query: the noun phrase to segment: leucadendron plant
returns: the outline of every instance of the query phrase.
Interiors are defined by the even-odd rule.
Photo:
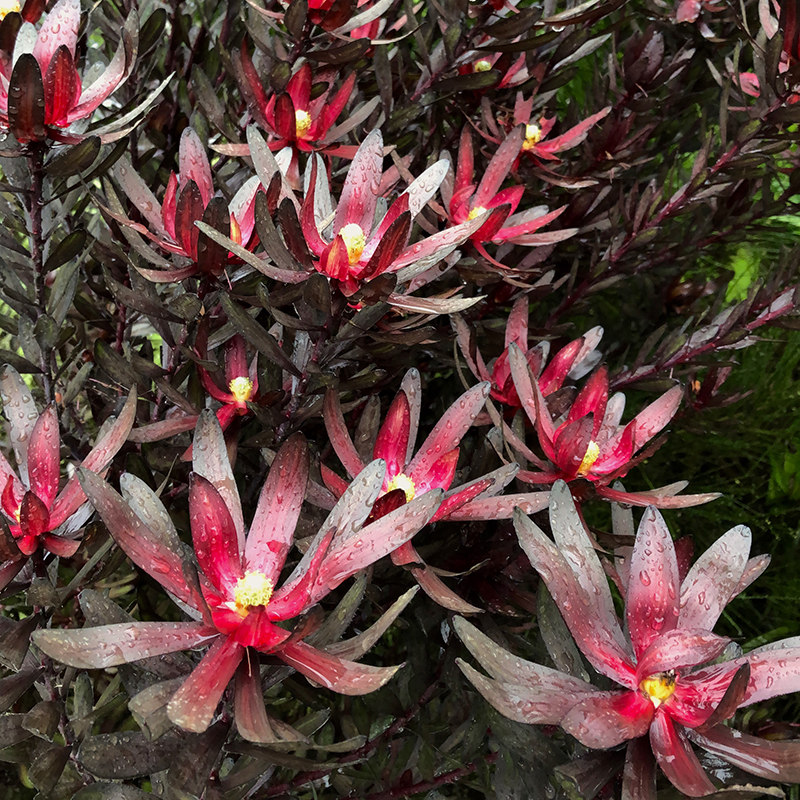
[[[797,795],[799,580],[795,573],[800,432],[797,251],[798,2],[722,2],[287,0],[274,2],[0,1],[0,651],[0,797],[91,800],[166,798],[446,798],[634,800],[663,795]]]

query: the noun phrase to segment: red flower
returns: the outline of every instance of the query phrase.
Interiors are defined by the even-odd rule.
[[[516,301],[509,315],[505,333],[505,348],[499,357],[488,367],[476,345],[469,329],[461,317],[456,315],[452,317],[460,349],[471,371],[477,379],[491,382],[490,394],[492,398],[514,410],[522,405],[514,385],[509,362],[509,349],[512,342],[522,351],[544,397],[560,389],[567,377],[578,378],[587,372],[601,358],[596,349],[604,330],[599,326],[591,329],[582,337],[571,342],[556,353],[545,369],[549,351],[549,342],[544,341],[528,349],[528,298],[524,296]]]
[[[34,640],[43,651],[65,663],[84,668],[101,668],[209,644],[209,650],[166,707],[172,722],[196,733],[207,729],[229,680],[236,674],[234,709],[240,733],[251,740],[268,741],[272,736],[262,698],[258,652],[272,654],[320,685],[345,694],[363,694],[381,687],[399,669],[363,666],[301,641],[314,629],[306,625],[293,631],[282,624],[300,616],[343,581],[406,542],[427,522],[440,502],[440,493],[433,493],[368,525],[363,524],[378,493],[385,468],[383,462],[374,462],[334,508],[290,577],[278,588],[277,583],[291,545],[306,490],[309,469],[307,447],[300,434],[290,439],[279,451],[260,496],[249,534],[245,537],[242,510],[219,425],[211,411],[202,412],[195,437],[194,473],[190,485],[190,517],[199,581],[186,578],[196,569],[185,560],[183,547],[171,524],[147,526],[106,482],[88,472],[80,473],[84,488],[118,544],[136,564],[154,576],[194,619],[186,622],[133,622],[79,630],[39,631]],[[124,476],[123,485],[147,520],[169,519],[153,493],[133,476]],[[337,651],[347,653],[349,648],[339,645]]]
[[[72,535],[87,521],[87,514],[75,514],[86,499],[76,477],[71,478],[59,493],[60,471],[60,436],[58,416],[52,404],[39,414],[31,396],[30,390],[13,367],[6,365],[0,377],[0,390],[8,423],[8,435],[14,448],[19,474],[14,472],[4,455],[0,452],[0,506],[9,521],[9,528],[22,556],[29,557],[41,547],[57,555],[67,557],[73,555],[81,542]],[[120,416],[82,462],[84,469],[102,472],[126,440],[135,416],[135,394],[131,392]],[[27,558],[15,558],[0,565],[0,587],[5,586],[20,570]]]
[[[415,368],[407,373],[378,433],[373,446],[373,458],[383,458],[387,466],[380,495],[370,515],[377,519],[387,512],[433,490],[446,491],[443,502],[431,520],[473,520],[510,518],[515,507],[523,507],[532,513],[547,505],[547,492],[497,496],[513,478],[517,470],[516,465],[509,465],[463,485],[451,488],[458,463],[460,442],[475,420],[489,393],[489,382],[481,383],[466,392],[451,405],[414,455],[422,402],[420,376]],[[323,414],[330,441],[338,457],[352,479],[360,475],[365,466],[347,430],[336,390],[330,389],[326,395]],[[476,610],[448,590],[408,542],[391,554],[397,565],[420,564],[411,569],[423,589],[438,602],[454,610]],[[338,498],[350,484],[323,465],[322,474],[325,485]]]
[[[548,234],[535,234],[537,230],[553,221],[565,210],[566,205],[548,213],[546,208],[537,207],[514,215],[526,188],[520,184],[498,192],[524,145],[524,129],[519,125],[500,145],[489,163],[477,188],[473,182],[474,174],[474,155],[471,131],[466,126],[462,131],[452,196],[448,203],[448,211],[451,223],[462,224],[490,212],[481,226],[469,236],[470,240],[485,257],[490,258],[483,247],[483,243],[490,242],[498,243],[508,242],[530,246],[553,243],[570,237],[575,234],[576,228]]]
[[[115,170],[116,177],[125,192],[155,233],[127,218],[121,208],[115,205],[109,214],[124,226],[144,235],[168,253],[191,260],[191,265],[173,269],[153,252],[149,259],[165,268],[155,270],[139,269],[145,276],[156,282],[174,282],[196,274],[219,277],[231,257],[227,250],[201,232],[194,222],[203,221],[241,246],[254,245],[255,213],[255,197],[261,183],[256,176],[245,182],[228,205],[223,199],[214,197],[213,178],[208,158],[198,136],[190,127],[182,133],[179,149],[179,174],[171,173],[162,204],[158,201],[145,183],[126,160],[121,159]]]
[[[677,485],[646,493],[627,493],[608,487],[612,480],[625,476],[631,467],[645,456],[638,455],[644,446],[668,424],[678,409],[683,393],[682,387],[675,386],[643,410],[626,425],[620,424],[626,403],[624,395],[618,392],[609,399],[608,370],[604,365],[592,374],[574,400],[564,418],[556,424],[552,419],[538,381],[534,380],[524,355],[517,345],[512,343],[509,347],[509,358],[514,384],[527,416],[536,428],[540,445],[550,463],[544,462],[518,440],[514,442],[526,457],[541,469],[536,472],[521,470],[518,476],[521,480],[534,484],[547,484],[560,479],[571,481],[582,478],[594,484],[596,493],[604,498],[641,506],[682,507],[704,503],[716,498],[717,494],[673,496],[682,486]]]
[[[428,169],[408,186],[390,206],[381,220],[374,224],[375,213],[380,195],[383,157],[383,140],[380,131],[374,130],[364,140],[354,157],[347,174],[332,225],[332,237],[329,242],[326,230],[320,230],[320,222],[334,212],[325,205],[329,196],[326,177],[318,156],[313,159],[308,188],[301,208],[301,224],[309,249],[320,258],[316,266],[319,271],[340,283],[343,292],[348,295],[353,294],[363,282],[385,272],[394,272],[425,259],[440,260],[468,237],[473,230],[481,224],[481,219],[430,236],[409,247],[408,242],[413,220],[437,191],[447,172],[448,164],[442,159]]]
[[[117,52],[103,74],[85,89],[75,65],[75,55],[80,23],[80,0],[60,0],[49,13],[37,34],[30,22],[25,22],[17,35],[17,46],[22,52],[15,51],[16,58],[10,77],[0,73],[0,123],[11,131],[20,143],[43,140],[48,137],[70,141],[76,138],[53,130],[66,128],[74,122],[89,117],[114,90],[126,80],[133,65],[136,47],[134,35],[128,24],[123,28]],[[25,43],[32,43],[32,47],[25,47]]]
[[[236,334],[226,343],[224,358],[225,389],[221,389],[205,368],[198,363],[197,370],[203,385],[210,396],[223,404],[215,413],[223,431],[227,430],[234,418],[249,414],[248,403],[257,401],[258,390],[257,367],[257,355],[252,361],[248,368],[245,343],[242,335]],[[199,418],[197,414],[174,415],[162,421],[132,429],[129,439],[136,443],[160,441],[168,437],[194,429]],[[203,327],[198,335],[197,347],[200,358],[207,359],[208,355],[206,350],[207,330]],[[192,446],[182,456],[183,460],[192,460]]]
[[[722,655],[730,641],[711,632],[727,603],[754,581],[769,563],[766,557],[748,559],[751,535],[744,525],[730,530],[701,557],[682,581],[672,537],[657,510],[645,510],[624,575],[626,634],[617,617],[605,572],[564,483],[553,487],[550,515],[555,544],[520,511],[514,519],[522,548],[546,584],[579,648],[596,671],[622,687],[602,692],[584,680],[512,656],[462,619],[455,626],[464,643],[493,678],[487,678],[463,662],[458,665],[481,693],[501,713],[519,722],[559,725],[589,749],[608,749],[628,741],[623,796],[656,797],[652,752],[660,769],[679,791],[694,798],[717,791],[695,756],[692,743],[753,774],[778,781],[800,782],[800,742],[773,742],[735,731],[723,724],[738,708],[800,690],[800,641],[794,638],[761,647],[740,658],[700,667]]]

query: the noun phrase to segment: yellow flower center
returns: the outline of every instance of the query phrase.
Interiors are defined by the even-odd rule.
[[[247,377],[236,377],[229,382],[229,390],[235,401],[240,403],[250,400],[253,388],[253,382]]]
[[[366,237],[362,228],[356,223],[349,223],[342,228],[339,232],[346,246],[348,255],[349,264],[352,266],[358,263],[366,244]]]
[[[490,61],[482,59],[474,63],[474,72],[486,72],[492,69],[492,65]]]
[[[584,457],[578,469],[577,474],[580,477],[584,477],[588,474],[592,467],[599,457],[600,451],[598,444],[594,441],[590,440]]]
[[[266,606],[270,601],[274,588],[271,581],[262,573],[254,571],[249,571],[243,577],[239,579],[234,590],[234,601],[238,610],[243,611],[252,606]]]
[[[488,210],[484,207],[481,206],[471,209],[468,216],[468,221],[471,221],[482,214]]]
[[[676,680],[675,671],[671,671],[654,674],[643,680],[640,684],[640,688],[649,698],[656,708],[671,697],[675,690],[676,684]]]
[[[530,150],[542,139],[542,132],[540,126],[534,123],[526,125],[525,138],[522,148],[524,150]]]
[[[295,110],[296,128],[296,136],[300,138],[306,135],[310,129],[312,122],[309,112],[304,110]]]
[[[20,11],[20,3],[15,0],[0,0],[0,21],[5,18],[7,14]]]
[[[416,492],[416,488],[413,480],[403,473],[399,473],[392,478],[389,483],[387,489],[387,493],[401,488],[404,492],[406,497],[406,501],[409,502],[415,497]]]

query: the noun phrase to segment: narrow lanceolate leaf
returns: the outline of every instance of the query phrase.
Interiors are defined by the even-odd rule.
[[[271,725],[265,708],[261,680],[260,670],[257,660],[252,662],[248,659],[244,659],[240,662],[236,675],[234,702],[234,716],[237,728],[241,736],[249,741],[267,744],[279,741],[279,737],[275,733]]]
[[[45,505],[49,511],[58,489],[60,460],[60,445],[59,422],[55,407],[51,404],[41,415],[34,426],[28,448],[29,463],[28,468],[31,489]]]
[[[223,434],[216,416],[210,409],[204,409],[199,418],[195,434],[193,449],[193,467],[194,471],[211,482],[226,504],[237,533],[239,553],[244,552],[244,526],[241,502],[234,478]]]
[[[6,430],[14,451],[20,475],[24,482],[28,482],[28,460],[27,453],[30,437],[39,415],[30,390],[24,382],[18,372],[11,366],[7,364],[0,373],[0,398],[3,404],[3,411],[8,423]]]
[[[421,567],[414,567],[411,571],[416,581],[427,595],[443,608],[458,614],[477,614],[484,610],[466,601],[454,591],[448,587],[434,571],[428,565]]]
[[[325,594],[356,572],[385,556],[411,539],[430,520],[441,501],[443,494],[441,490],[434,490],[418,497],[361,529],[335,539],[322,566],[315,591],[316,597],[323,588]]]
[[[260,571],[275,585],[291,545],[304,498],[308,480],[309,466],[308,447],[305,440],[300,434],[295,434],[281,447],[272,465],[263,487],[247,539],[245,551],[245,569]]]
[[[133,622],[70,630],[39,630],[32,634],[32,642],[50,657],[68,665],[82,669],[105,668],[119,665],[145,658],[197,647],[207,644],[220,634],[199,622]]]
[[[593,593],[591,598],[558,549],[532,521],[520,511],[515,511],[514,524],[522,547],[534,567],[545,582],[580,649],[595,668],[601,673],[623,685],[632,688],[637,686],[631,658],[626,649],[621,646],[614,630],[607,627],[605,618],[598,614]]]
[[[184,729],[197,733],[207,730],[224,691],[235,672],[246,649],[231,638],[222,636],[216,640],[198,665],[169,702],[167,712],[170,720]]]
[[[447,410],[429,435],[408,467],[408,473],[425,474],[443,455],[456,447],[474,422],[486,402],[491,386],[488,382],[482,382],[466,392]]]
[[[637,534],[630,564],[630,575],[626,596],[626,614],[635,655],[639,659],[647,648],[660,636],[676,627],[679,613],[680,582],[676,554],[670,533],[661,515],[654,508],[648,508],[643,515]]]
[[[691,797],[698,797],[717,791],[703,769],[691,746],[682,732],[676,729],[669,715],[663,712],[655,714],[650,730],[650,743],[659,766],[669,780],[680,792]]]
[[[621,646],[625,646],[624,639],[615,610],[606,574],[597,555],[596,551],[582,522],[568,485],[563,481],[557,481],[553,486],[550,496],[550,519],[555,541],[561,553],[577,578],[593,588],[597,605],[597,613],[602,617],[604,626],[611,631]]]
[[[383,139],[380,131],[376,129],[369,133],[359,148],[349,167],[334,220],[334,232],[338,233],[344,226],[350,223],[358,224],[366,234],[370,231],[376,206],[382,169],[383,155]]]
[[[748,559],[752,537],[749,528],[740,525],[730,530],[707,549],[691,568],[682,584],[680,600],[680,627],[685,628],[701,628],[712,631],[723,610],[732,597],[742,577]]]
[[[202,599],[197,598],[183,577],[182,554],[170,548],[166,542],[147,527],[116,492],[98,475],[80,468],[78,472],[83,490],[103,520],[114,539],[135,564],[159,581],[165,589],[189,605],[199,610],[202,606]]]
[[[330,387],[326,392],[323,407],[323,418],[330,442],[337,456],[347,472],[353,478],[364,469],[364,463],[356,450],[345,423],[337,390]]]
[[[748,772],[773,781],[792,783],[800,782],[800,741],[773,741],[757,737],[733,730],[723,725],[718,725],[705,732],[687,731],[690,739],[704,749],[737,766]]]
[[[301,641],[285,646],[276,655],[310,680],[336,692],[347,695],[363,695],[378,689],[391,679],[400,667],[379,667],[357,664],[320,651]]]

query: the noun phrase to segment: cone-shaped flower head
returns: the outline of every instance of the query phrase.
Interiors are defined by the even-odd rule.
[[[218,421],[211,411],[203,411],[197,426],[189,503],[196,566],[185,559],[183,548],[165,510],[146,486],[130,475],[122,483],[138,516],[120,496],[97,476],[82,472],[83,487],[117,542],[135,563],[152,574],[196,621],[175,623],[139,622],[77,630],[39,631],[37,645],[56,659],[83,668],[103,667],[208,644],[209,650],[169,703],[168,713],[173,722],[191,731],[207,729],[225,688],[238,669],[235,704],[238,713],[261,695],[256,652],[271,653],[322,686],[347,694],[364,694],[382,686],[397,669],[363,666],[317,649],[302,641],[309,630],[288,625],[349,577],[406,542],[431,518],[441,495],[433,493],[366,526],[365,520],[381,488],[384,462],[374,461],[334,508],[291,575],[281,585],[280,574],[291,547],[308,480],[308,456],[306,442],[299,434],[287,441],[276,456],[261,494],[249,533],[245,535],[242,510]],[[266,718],[262,703],[256,712],[250,707],[245,718],[237,719],[242,734],[259,740]]]
[[[4,455],[0,452],[0,506],[9,523],[9,528],[23,556],[29,556],[40,547],[61,556],[71,556],[79,545],[79,540],[63,535],[72,533],[86,521],[86,517],[72,518],[86,499],[75,476],[60,490],[60,436],[58,416],[54,404],[39,413],[32,398],[30,390],[13,367],[7,365],[0,374],[0,396],[7,421],[7,432],[13,447],[19,473],[14,471]],[[102,432],[97,444],[82,463],[87,470],[103,471],[126,440],[135,416],[135,393],[132,392],[120,416]],[[0,584],[5,574],[0,567]]]
[[[553,487],[549,510],[555,543],[521,512],[515,514],[515,526],[524,551],[548,588],[580,650],[594,669],[621,687],[600,692],[585,680],[514,657],[463,620],[456,621],[460,637],[492,678],[487,678],[463,662],[460,667],[485,698],[506,716],[521,722],[559,725],[588,748],[608,749],[629,741],[623,795],[656,798],[651,752],[666,777],[685,795],[696,797],[717,791],[693,751],[692,742],[753,774],[779,781],[800,781],[800,742],[772,742],[734,731],[722,724],[740,707],[800,690],[800,639],[789,639],[757,649],[741,657],[704,667],[722,655],[730,641],[711,632],[728,602],[758,577],[768,564],[767,558],[749,558],[751,532],[742,525],[729,531],[702,556],[682,580],[671,535],[657,509],[646,509],[623,573],[626,627],[618,619],[607,579],[593,543],[584,528],[566,484],[560,482]],[[649,749],[640,737],[649,737]]]
[[[136,57],[138,28],[138,19],[133,14],[121,31],[120,43],[114,56],[100,77],[84,88],[75,64],[76,49],[81,18],[80,0],[59,0],[47,15],[38,32],[30,22],[24,22],[18,33],[10,77],[0,73],[0,124],[9,129],[21,143],[44,140],[48,135],[58,138],[62,136],[56,129],[64,129],[76,121],[90,117],[106,98],[127,79]]]

